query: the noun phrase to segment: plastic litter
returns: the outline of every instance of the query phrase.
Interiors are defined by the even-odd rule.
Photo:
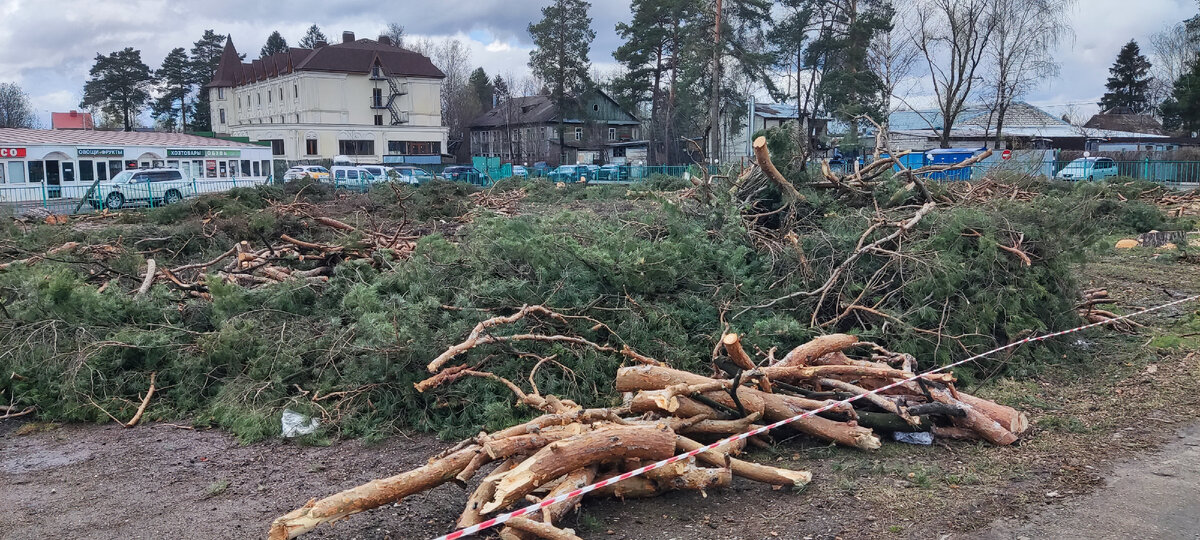
[[[895,441],[909,444],[922,445],[932,445],[933,441],[933,435],[928,432],[893,432],[893,438]]]
[[[285,438],[290,438],[310,434],[316,431],[319,426],[319,420],[299,413],[290,409],[284,409],[282,416],[282,436]]]

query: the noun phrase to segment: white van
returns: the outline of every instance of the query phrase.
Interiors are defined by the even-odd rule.
[[[336,186],[350,188],[361,188],[364,190],[371,184],[388,180],[386,176],[381,177],[376,175],[365,167],[357,166],[335,166],[331,168],[331,177],[330,181]]]

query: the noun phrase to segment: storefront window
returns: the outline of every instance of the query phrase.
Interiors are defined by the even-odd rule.
[[[108,162],[109,172],[109,178],[115,177],[118,174],[123,170],[122,161],[118,160],[111,160]]]
[[[24,162],[18,161],[13,161],[8,163],[8,181],[10,184],[19,183],[25,183],[25,171]]]
[[[219,168],[219,175],[222,179],[228,176],[227,166],[227,162],[222,160],[218,162]]]
[[[45,176],[44,163],[41,161],[29,161],[29,178],[31,182],[39,183],[44,182]]]
[[[106,181],[108,178],[108,166],[104,161],[100,161],[95,164],[96,172],[96,179],[102,181]]]
[[[261,165],[262,172],[262,176],[268,176],[272,174],[271,167],[271,162],[268,160],[261,160],[262,166]]]
[[[241,160],[240,173],[244,175],[250,175],[251,171],[250,160]]]
[[[66,161],[61,163],[62,173],[62,181],[75,181],[76,179],[75,175],[74,162]]]
[[[257,176],[255,177],[261,176],[260,166],[260,162],[254,160],[253,165],[253,176]]]
[[[95,166],[92,160],[79,160],[79,179],[84,182],[90,182],[94,181]]]

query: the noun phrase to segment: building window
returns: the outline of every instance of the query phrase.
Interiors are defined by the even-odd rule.
[[[23,161],[10,161],[8,164],[8,183],[25,183],[25,166]]]
[[[374,125],[378,126],[382,126],[383,124],[383,115],[377,114],[378,115],[374,115]]]
[[[225,99],[225,88],[219,86],[218,91],[218,99],[222,99],[221,100]]]
[[[298,84],[294,84],[294,88],[293,86],[294,92],[294,98],[298,98],[299,97],[298,90]]]
[[[382,89],[378,88],[374,88],[372,91],[372,106],[377,108],[382,106]]]
[[[395,155],[403,155],[407,153],[407,145],[405,141],[388,141],[388,153]],[[472,135],[472,139],[474,139],[474,132]]]
[[[274,139],[270,140],[264,140],[260,142],[269,142],[271,146],[273,155],[284,155],[285,152],[284,141],[280,139]]]
[[[92,182],[94,179],[95,166],[92,160],[79,160],[79,180],[85,182]]]
[[[344,155],[374,155],[374,140],[339,140],[339,154]]]
[[[300,123],[300,117],[299,113],[296,113],[295,116],[295,123]]]
[[[240,173],[247,176],[251,175],[251,166],[249,160],[241,160]]]
[[[280,100],[282,101],[284,98],[284,91],[281,85],[278,89],[279,90]]]
[[[261,106],[262,102],[262,97],[261,93],[257,93],[257,104]]]
[[[228,123],[227,122],[226,117],[226,112],[224,108],[220,108],[222,109],[219,109],[219,123],[224,124]]]
[[[318,155],[318,140],[309,138],[310,139],[306,139],[306,155]]]
[[[608,129],[608,139],[609,141],[613,141],[617,140],[617,132],[616,128],[612,127],[611,127],[609,128]]]
[[[579,127],[576,127],[574,137],[576,141],[581,141],[583,136],[583,129]]]
[[[633,127],[632,129],[631,127],[631,137],[633,140],[637,140],[639,136],[639,132],[637,127]]]
[[[268,99],[268,103],[271,103],[272,101],[272,94],[268,89],[267,95]]]

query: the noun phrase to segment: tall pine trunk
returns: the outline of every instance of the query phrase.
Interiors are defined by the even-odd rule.
[[[649,164],[660,164],[661,158],[655,138],[658,134],[659,127],[661,120],[659,116],[661,93],[660,85],[662,76],[663,66],[662,56],[663,52],[663,46],[660,42],[657,49],[656,63],[653,86],[651,96],[651,119],[649,132],[650,134],[648,147],[650,154],[647,160]]]
[[[710,165],[719,159],[721,154],[720,119],[721,62],[721,28],[722,0],[715,0],[714,49],[712,63],[712,73],[713,77],[710,113]]]

